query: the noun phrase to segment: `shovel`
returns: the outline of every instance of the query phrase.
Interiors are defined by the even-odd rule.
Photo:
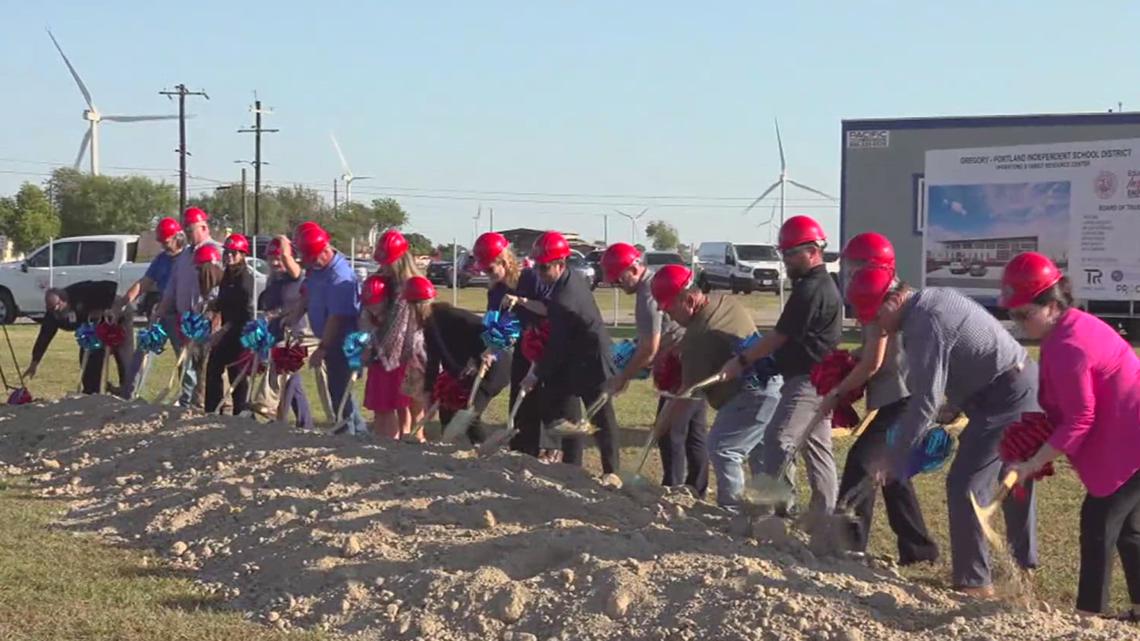
[[[9,334],[7,329],[7,325],[0,325],[3,330],[8,348],[22,389],[28,391],[24,377],[23,370],[17,357]],[[5,379],[4,383],[7,388],[7,382]]]
[[[83,393],[83,380],[90,357],[91,350],[84,350],[82,356],[79,377],[76,387],[76,393]]]
[[[506,429],[498,431],[487,438],[478,448],[478,454],[481,456],[487,456],[499,450],[520,432],[515,426],[515,418],[527,394],[526,389],[520,389],[514,403],[509,412]]]
[[[1001,546],[1003,542],[991,523],[992,516],[996,513],[1004,500],[1018,483],[1019,479],[1017,472],[1011,469],[1002,479],[990,503],[983,506],[979,502],[974,492],[970,492],[969,497],[980,527],[987,541],[996,547]]]
[[[488,365],[484,360],[479,367],[469,394],[466,408],[457,411],[444,429],[441,440],[446,443],[454,443],[465,433],[477,416],[473,409],[476,393],[489,369]]]
[[[651,452],[659,437],[655,426],[649,430],[648,437],[639,457],[639,463],[633,471],[624,470],[619,474],[624,486],[645,482],[642,472]],[[661,392],[661,396],[671,399],[690,400],[700,398],[694,393],[708,386],[724,381],[724,377],[720,372],[696,383],[688,388],[676,394]]]
[[[191,345],[187,342],[181,349],[167,385],[154,400],[152,404],[159,405],[164,404],[167,397],[174,387],[176,382],[180,381],[184,371],[184,367],[191,349]]]
[[[610,393],[602,392],[596,400],[585,410],[585,414],[582,420],[575,422],[563,418],[556,421],[548,428],[551,434],[558,437],[582,437],[594,434],[598,430],[591,422],[592,418],[600,411],[611,398]]]
[[[360,371],[354,371],[351,376],[340,399],[333,428],[328,431],[329,434],[335,434],[349,423],[352,417],[343,415],[348,401],[351,396],[353,388],[359,377]]]
[[[314,372],[318,394],[321,404],[326,416],[330,422],[336,422],[338,418],[333,416],[331,397],[328,386],[327,374],[323,364],[319,367],[314,368]]]
[[[411,444],[421,444],[420,436],[424,429],[426,424],[438,411],[439,407],[438,401],[430,406],[419,421],[413,427],[410,432],[402,437],[403,442]]]

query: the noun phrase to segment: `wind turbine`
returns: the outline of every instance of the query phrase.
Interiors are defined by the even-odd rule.
[[[645,207],[638,215],[631,215],[621,210],[614,209],[616,213],[628,219],[631,224],[631,243],[636,244],[637,240],[636,221],[642,218],[647,213],[649,208]]]
[[[351,211],[350,207],[351,199],[351,185],[354,180],[362,180],[372,178],[369,176],[355,176],[352,172],[334,134],[330,132],[330,137],[341,163],[344,173],[341,178],[345,184],[345,195],[346,211]]]
[[[92,175],[99,175],[99,123],[104,122],[134,122],[178,119],[178,115],[156,115],[134,116],[104,115],[100,113],[93,102],[92,96],[49,29],[48,34],[71,74],[84,97],[88,107],[83,113],[83,118],[89,123],[89,127],[81,142],[74,166],[78,170],[84,154],[90,145],[90,166]]]
[[[781,228],[785,220],[785,198],[786,184],[790,184],[805,191],[822,196],[832,201],[836,201],[836,198],[824,192],[789,178],[787,168],[778,121],[776,118],[775,125],[780,161],[780,173],[778,179],[771,185],[741,213],[747,214],[766,197],[779,187],[779,219]],[[785,296],[783,279],[781,276],[779,285],[780,304],[781,310],[785,301]]]

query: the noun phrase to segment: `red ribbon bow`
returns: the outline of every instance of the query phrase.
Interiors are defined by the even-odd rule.
[[[543,320],[536,324],[530,326],[524,332],[521,341],[521,346],[522,352],[525,358],[532,363],[540,360],[550,333],[549,320]]]
[[[470,385],[464,383],[443,369],[436,378],[433,388],[432,396],[434,401],[439,403],[440,407],[447,410],[454,411],[466,408],[470,389]]]
[[[298,371],[303,367],[308,355],[308,349],[299,344],[295,344],[283,347],[272,347],[270,356],[276,371],[283,374],[290,374]]]
[[[999,457],[1005,464],[1028,461],[1047,442],[1054,429],[1043,412],[1028,412],[1023,414],[1019,420],[1007,426],[1003,432],[998,451]],[[1027,480],[1040,480],[1055,473],[1052,462],[1049,462]],[[1028,493],[1022,485],[1017,485],[1012,492],[1017,499],[1024,499]]]
[[[816,390],[821,396],[826,395],[838,386],[853,370],[858,362],[848,350],[835,350],[818,363],[814,365],[810,373],[810,379]],[[831,417],[833,427],[847,428],[857,426],[861,420],[853,406],[864,395],[865,389],[865,384],[841,397]]]
[[[107,348],[114,349],[122,345],[126,338],[126,330],[119,324],[106,321],[100,321],[96,326],[95,331],[96,335],[104,344]]]
[[[652,369],[652,378],[656,389],[663,392],[676,393],[680,390],[682,382],[682,366],[679,356],[675,350],[671,350],[655,360]]]

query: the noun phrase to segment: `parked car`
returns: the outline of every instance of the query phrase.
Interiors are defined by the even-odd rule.
[[[680,254],[675,252],[651,251],[644,254],[644,261],[647,266],[651,268],[658,268],[662,266],[671,264],[684,265],[688,265]]]
[[[603,272],[601,266],[601,259],[605,250],[598,249],[585,254],[585,260],[590,266],[594,270],[591,285],[595,288],[601,284],[603,279]]]
[[[575,250],[571,250],[571,254],[566,261],[569,269],[577,273],[585,279],[593,290],[597,285],[600,280],[600,268],[596,268],[590,264],[586,257],[582,252]]]
[[[459,261],[459,272],[454,281],[449,269],[448,280],[448,285],[455,281],[461,289],[470,286],[486,286],[488,282],[488,277],[478,266],[474,255],[467,253],[461,253]]]
[[[986,265],[980,262],[975,261],[970,264],[968,272],[971,277],[984,277],[987,273],[988,270]]]
[[[38,318],[45,314],[44,292],[49,286],[64,287],[85,280],[108,280],[116,282],[121,292],[144,275],[148,266],[147,262],[135,262],[139,237],[135,235],[99,235],[57,239],[51,245],[51,261],[47,244],[35,249],[22,261],[0,264],[0,323],[11,323],[19,316]]]
[[[450,269],[453,262],[449,260],[434,260],[430,262],[425,270],[425,275],[434,285],[441,286],[450,286],[451,282]]]
[[[823,256],[826,270],[831,276],[837,287],[840,286],[839,278],[840,268],[840,260],[841,256],[840,252],[825,251]]]
[[[967,264],[959,260],[955,260],[949,263],[948,268],[951,274],[958,275],[968,274],[969,268]]]
[[[706,292],[716,289],[728,289],[735,293],[749,293],[756,290],[779,291],[779,280],[784,274],[783,263],[775,247],[767,244],[741,244],[722,241],[702,243],[698,248],[697,254],[698,268],[697,283]]]

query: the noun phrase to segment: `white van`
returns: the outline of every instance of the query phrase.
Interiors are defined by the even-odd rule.
[[[775,246],[766,244],[747,244],[718,241],[701,243],[696,256],[698,267],[697,284],[706,292],[716,289],[727,289],[735,293],[748,293],[757,290],[779,291],[779,280],[784,274],[784,266]]]

